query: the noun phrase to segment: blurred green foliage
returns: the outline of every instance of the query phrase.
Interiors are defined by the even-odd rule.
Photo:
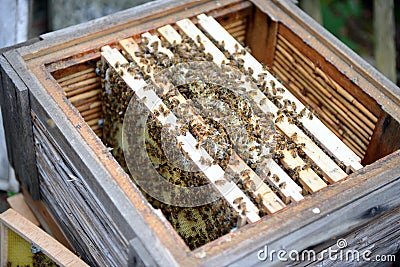
[[[329,30],[333,34],[344,43],[352,49],[356,51],[359,50],[358,44],[354,42],[351,38],[346,26],[349,20],[356,20],[361,19],[363,8],[363,2],[358,0],[321,0],[321,9],[323,21],[323,26]]]

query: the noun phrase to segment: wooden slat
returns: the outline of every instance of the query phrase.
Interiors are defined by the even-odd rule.
[[[157,30],[160,34],[166,38],[169,43],[173,43],[174,41],[178,44],[181,43],[182,39],[181,37],[170,24],[166,25],[157,29]]]
[[[256,90],[257,95],[252,97],[253,99],[264,113],[267,114],[271,112],[276,114],[278,109],[273,103],[266,99],[266,105],[260,105],[260,100],[265,98],[261,91]],[[317,188],[319,190],[327,186],[318,176],[314,177],[303,177],[305,181],[309,181],[311,182],[318,181],[318,183],[308,185],[307,188]],[[201,31],[189,20],[185,20],[185,27],[181,28],[185,33],[189,35],[194,36],[193,32]],[[209,51],[213,51],[217,49],[213,43],[203,34],[200,40],[206,39],[207,46],[209,47]],[[288,129],[287,130],[291,130],[292,126],[287,123],[288,122],[284,122],[276,125],[279,127],[284,126]],[[214,57],[214,62],[218,64],[222,62],[222,61],[227,62],[229,60],[224,57],[221,59],[217,59],[217,57]],[[335,170],[332,172],[332,168],[326,171],[327,175],[331,175],[331,172],[335,174],[338,168],[333,162]],[[323,152],[319,150],[318,159],[325,157],[327,157]],[[285,130],[281,130],[290,137],[295,132],[290,131],[290,133],[286,133]],[[283,158],[282,161],[288,161],[292,160],[292,156],[288,158]],[[309,141],[308,142],[315,146],[315,145],[308,137],[304,139]],[[342,179],[347,176],[343,171],[340,178]],[[229,34],[225,31],[226,34],[237,43]],[[226,44],[228,40],[223,39]],[[245,57],[251,55],[246,53]],[[318,187],[323,184],[326,185],[322,187]],[[301,173],[305,175],[310,173]],[[215,23],[222,28],[217,22]],[[337,173],[341,173],[339,169]],[[302,132],[299,130],[298,128],[298,132]],[[332,161],[328,158],[331,163]],[[190,32],[185,32],[189,30]],[[204,47],[206,45],[203,43]],[[222,42],[222,38],[220,41]],[[316,191],[310,192],[312,193]],[[261,66],[261,64],[258,65]]]
[[[97,77],[97,75],[93,69],[88,69],[92,71],[88,72],[83,72],[84,74],[74,77],[70,79],[59,82],[60,86],[62,87],[70,85],[81,81],[86,80],[90,78]]]
[[[177,137],[177,141],[182,143],[182,149],[184,150],[200,169],[206,169],[203,173],[215,186],[234,210],[241,214],[241,210],[233,203],[236,198],[241,197],[247,208],[246,219],[248,222],[253,223],[259,220],[258,210],[255,206],[241,190],[235,185],[228,182],[224,185],[216,184],[216,181],[224,179],[224,173],[225,173],[219,165],[214,164],[209,167],[200,162],[200,158],[203,157],[206,159],[212,160],[211,156],[202,148],[198,149],[194,149],[197,142],[190,132],[186,132],[184,136],[181,135]],[[153,90],[143,90],[147,83],[142,79],[137,79],[128,72],[127,67],[121,67],[117,71],[123,71],[123,75],[121,77],[131,89],[135,92],[137,96],[153,114],[155,109],[161,104],[164,108],[164,110],[170,110],[163,103]],[[117,49],[112,49],[108,46],[102,47],[102,56],[114,69],[116,63],[129,65],[128,61],[121,55]],[[176,123],[178,120],[172,112],[169,112],[168,116],[154,116],[163,126],[173,128],[180,125]],[[137,49],[137,47],[131,38],[130,40],[122,40],[120,43],[126,51],[133,51],[132,55]],[[226,194],[226,189],[229,184],[231,190]],[[169,126],[166,125],[168,120]]]
[[[319,140],[323,147],[346,165],[346,166],[355,170],[362,168],[359,157],[352,151],[334,134],[319,120],[316,118],[312,120],[306,117],[305,117],[300,120],[306,128]],[[226,49],[232,54],[236,52],[235,46],[242,50],[243,48],[236,40],[229,35],[230,34],[212,18],[203,14],[198,16],[199,24],[214,38],[220,43],[224,39]],[[239,55],[244,61],[244,68],[253,68],[253,76],[257,79],[259,74],[263,73],[267,74],[267,81],[273,81],[277,87],[283,87],[283,85],[274,78],[270,73],[263,71],[262,66],[249,52],[244,55]],[[289,90],[284,90],[286,91],[282,94],[283,98],[288,99],[296,104],[297,108],[301,110],[304,106],[296,97],[291,94]],[[328,177],[326,178],[331,179],[333,182],[344,178],[343,173],[332,178]],[[322,159],[327,161],[327,166],[331,166],[330,159],[323,156]],[[325,170],[326,173],[334,172],[335,167],[330,167],[330,170]]]
[[[181,30],[192,39],[193,39],[196,44],[196,45],[200,45],[201,42],[204,46],[205,52],[210,54],[213,55],[213,61],[219,64],[224,63],[222,62],[227,62],[227,60],[222,52],[205,36],[203,32],[199,29],[188,19],[184,19],[177,22],[176,23]],[[200,42],[199,43],[197,39],[198,37],[200,38]]]
[[[85,75],[86,74],[93,72],[94,74],[95,70],[94,68],[90,68],[80,71],[76,72],[61,78],[56,81],[59,83],[61,83],[74,78]]]
[[[2,237],[8,228],[16,233],[24,239],[29,242],[33,242],[36,246],[42,249],[45,255],[46,255],[57,264],[61,266],[89,266],[80,259],[80,258],[67,249],[60,243],[45,232],[33,224],[31,222],[15,211],[10,209],[0,215],[0,220],[2,227]],[[3,251],[3,246],[8,246],[8,244],[2,244],[2,254],[7,250],[5,247]],[[8,257],[4,255],[1,255],[3,260]]]
[[[290,201],[296,202],[301,200],[304,198],[301,194],[301,188],[281,169],[272,159],[269,163],[271,173],[281,176],[281,182],[285,182],[287,186],[284,188],[280,188],[278,182],[271,178],[272,176],[267,177],[267,181],[272,185],[273,185],[277,188],[279,188],[280,192],[283,197],[285,202],[287,203]],[[181,39],[179,33],[175,31],[171,25],[167,31],[163,30],[157,30],[161,35],[171,43],[176,42]],[[258,184],[256,180],[256,184]]]
[[[15,195],[8,198],[7,197],[7,202],[8,202],[11,208],[23,216],[35,225],[37,226],[41,225],[35,215],[26,203],[25,201],[22,193],[19,193]]]

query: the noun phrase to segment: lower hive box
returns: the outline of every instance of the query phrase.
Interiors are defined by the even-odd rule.
[[[2,83],[5,111],[9,115],[7,136],[13,165],[22,167],[17,173],[28,195],[42,200],[76,250],[88,263],[98,265],[192,265],[267,264],[261,257],[267,245],[270,250],[301,251],[312,249],[317,253],[339,244],[339,237],[350,242],[342,250],[370,237],[369,244],[380,244],[371,255],[396,253],[398,228],[389,226],[398,218],[398,189],[399,107],[398,89],[318,26],[290,2],[235,1],[187,3],[168,1],[150,4],[72,28],[42,36],[43,40],[4,52],[2,59]],[[332,259],[321,257],[309,261],[333,264]],[[271,265],[285,265],[283,261],[268,259]],[[356,247],[361,251],[371,249],[367,245]],[[119,21],[110,26],[107,21]]]

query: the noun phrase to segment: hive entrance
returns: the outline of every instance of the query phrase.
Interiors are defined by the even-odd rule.
[[[273,76],[217,22],[209,16],[198,15],[199,28],[187,19],[159,28],[156,32],[143,34],[139,39],[129,38],[119,41],[114,47],[106,46],[102,48],[101,61],[97,66],[102,76],[102,94],[98,95],[99,77],[90,77],[96,85],[88,84],[82,92],[89,94],[93,92],[93,101],[82,103],[70,93],[70,99],[87,121],[92,122],[92,117],[101,116],[101,124],[90,124],[110,149],[117,160],[128,171],[122,149],[123,121],[130,99],[141,102],[152,118],[147,122],[146,148],[153,165],[162,176],[173,183],[185,186],[212,184],[214,191],[220,194],[221,198],[199,207],[185,208],[165,204],[146,194],[154,208],[159,208],[192,250],[247,223],[253,223],[286,207],[289,203],[303,200],[305,195],[312,194],[347,177],[348,173],[362,168],[359,157],[351,150]],[[214,134],[220,136],[226,134],[218,120],[207,119],[193,112],[193,97],[201,94],[232,106],[247,126],[246,130],[251,138],[247,147],[250,152],[246,156],[231,149],[231,143],[221,137],[214,152],[200,136]],[[230,76],[238,94],[210,83],[190,83],[183,86],[171,76],[157,76],[156,73],[180,64],[194,61],[212,61],[218,66],[225,64],[242,72],[245,78]],[[183,153],[203,171],[186,172],[169,163],[162,149],[161,132],[163,128],[170,128],[179,139],[177,143]],[[171,119],[177,112],[173,109],[180,105],[186,106],[191,118],[185,123],[176,123]],[[147,89],[152,82],[160,82],[172,90]],[[266,141],[273,144],[270,157],[261,149]],[[255,108],[249,109],[241,95],[246,95]],[[272,135],[270,130],[259,126],[273,123],[275,131]],[[68,79],[58,80],[65,90],[72,75]],[[225,177],[224,173],[233,173],[235,184]],[[227,184],[233,185],[227,195],[223,192]],[[138,177],[147,177],[145,172],[131,174]],[[219,150],[224,142],[227,147]],[[103,103],[101,110],[97,103]]]

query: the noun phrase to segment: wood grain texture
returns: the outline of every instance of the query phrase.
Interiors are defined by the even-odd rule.
[[[30,105],[29,100],[29,93],[28,89],[16,72],[20,66],[19,64],[12,65],[6,61],[8,57],[19,57],[17,51],[9,51],[4,54],[5,60],[1,62],[2,84],[4,101],[5,121],[7,136],[7,141],[11,141],[10,149],[14,150],[10,153],[12,157],[12,163],[16,174],[20,181],[28,190],[34,199],[39,199],[40,197],[35,155],[33,149],[33,141],[32,124],[29,118]]]
[[[400,126],[399,122],[394,119],[389,115],[385,112],[382,112],[381,116],[380,116],[372,136],[364,158],[362,162],[364,164],[370,164],[381,158],[390,154],[399,149],[400,149]]]
[[[397,253],[400,246],[400,209],[396,209],[380,217],[370,223],[351,233],[340,237],[332,238],[331,245],[321,247],[324,249],[313,248],[320,256],[323,250],[336,250],[337,252],[332,254],[337,259],[331,258],[330,260],[326,253],[320,260],[312,262],[308,266],[381,266],[388,263],[390,267],[394,262],[393,256]],[[346,253],[356,252],[354,255],[360,255],[360,260],[352,261],[345,261]],[[338,239],[344,239],[347,245],[341,249],[337,246]],[[390,257],[390,260],[379,262],[380,261],[375,261],[377,256],[386,256]],[[365,254],[369,259],[364,260],[362,256],[367,250],[372,252],[369,254]],[[305,261],[302,263],[296,264],[296,266],[304,266]],[[344,260],[339,260],[342,254]]]
[[[19,193],[15,195],[8,198],[7,197],[7,202],[8,202],[11,208],[26,218],[35,225],[39,227],[40,224],[36,217],[25,201],[22,193]]]
[[[246,44],[252,49],[252,53],[256,59],[260,62],[268,63],[272,63],[271,57],[274,53],[274,35],[269,33],[271,30],[274,31],[274,28],[267,24],[267,15],[258,9],[253,9],[253,12],[251,16],[246,36]]]

